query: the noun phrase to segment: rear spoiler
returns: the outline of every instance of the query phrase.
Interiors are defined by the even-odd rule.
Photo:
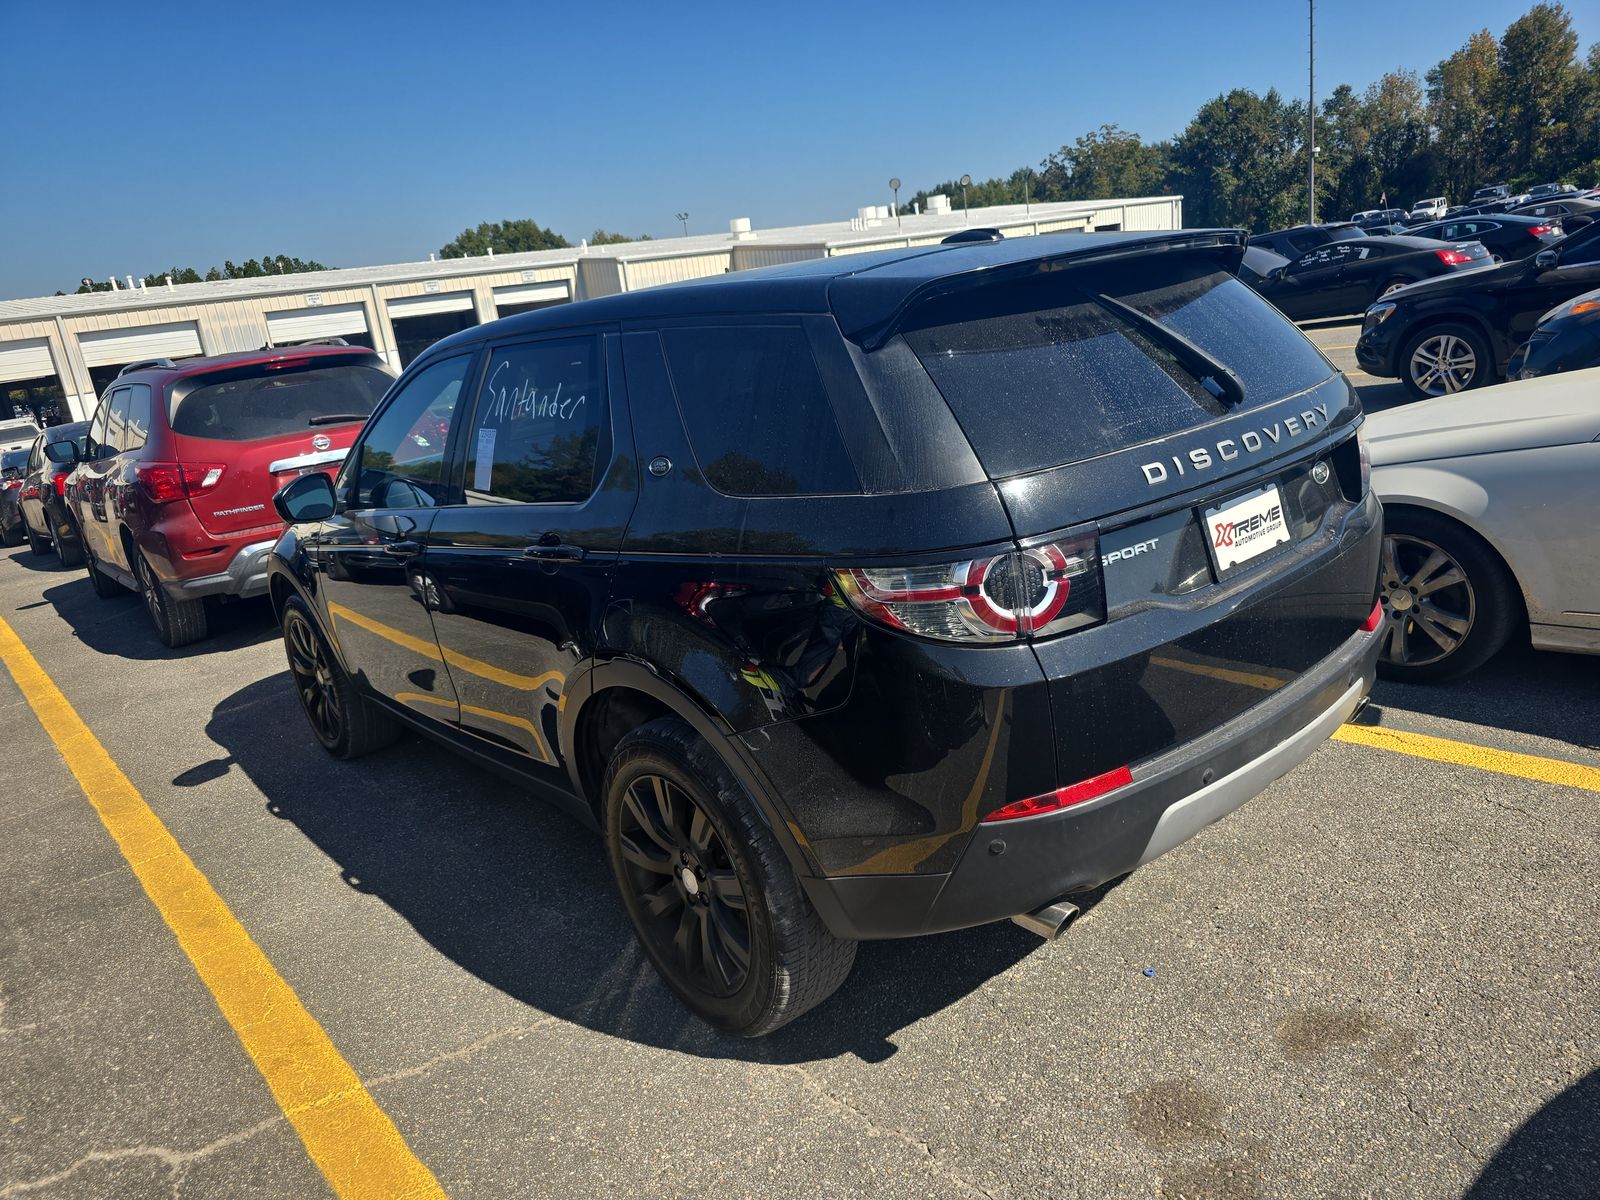
[[[1186,231],[1153,231],[1146,236],[1051,234],[979,245],[954,245],[939,251],[834,279],[829,288],[829,304],[843,334],[867,350],[875,350],[892,338],[910,310],[934,297],[969,288],[1007,282],[1045,272],[1160,253],[1212,251],[1228,271],[1235,274],[1244,252],[1247,234],[1242,228]],[[946,274],[909,281],[902,272],[909,267],[922,276],[931,260],[952,269]],[[1004,247],[1004,258],[995,254]]]

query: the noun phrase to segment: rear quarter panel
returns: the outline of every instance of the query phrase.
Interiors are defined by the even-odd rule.
[[[1523,595],[1531,623],[1600,629],[1600,536],[1592,518],[1600,499],[1600,443],[1586,443],[1477,455],[1465,458],[1379,467],[1374,470],[1374,487],[1387,507],[1405,505],[1434,511],[1460,522],[1488,542],[1509,566]]]

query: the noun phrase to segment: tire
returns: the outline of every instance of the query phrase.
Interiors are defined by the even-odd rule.
[[[291,596],[283,608],[282,623],[286,654],[292,678],[304,712],[316,738],[328,753],[342,760],[356,759],[392,744],[402,732],[398,723],[362,693],[337,661],[304,601]]]
[[[110,599],[126,595],[127,591],[119,582],[99,570],[94,556],[80,532],[80,545],[83,549],[84,564],[95,595],[102,599]]]
[[[24,524],[24,528],[30,551],[35,557],[43,557],[53,552],[53,547],[47,538],[40,537],[34,533],[31,527]]]
[[[207,617],[203,599],[179,599],[172,597],[162,585],[144,555],[135,551],[133,557],[135,576],[139,584],[139,593],[160,641],[169,648],[178,648],[203,639],[207,633]]]
[[[1421,399],[1457,393],[1493,383],[1494,373],[1492,354],[1482,333],[1471,326],[1457,323],[1430,325],[1416,333],[1407,341],[1397,364],[1399,376],[1406,389],[1414,398]]]
[[[15,527],[0,526],[0,543],[7,547],[13,547],[21,544],[23,540],[24,522],[20,521]]]
[[[76,535],[69,541],[63,541],[55,527],[51,526],[51,541],[63,567],[72,567],[84,565],[85,557],[81,535]]]
[[[1378,670],[1384,677],[1405,682],[1436,682],[1456,678],[1479,667],[1503,647],[1515,631],[1526,623],[1519,587],[1500,558],[1480,537],[1451,519],[1427,511],[1398,507],[1386,510],[1380,585],[1386,631]]]
[[[663,717],[624,736],[605,772],[603,826],[612,869],[640,944],[670,989],[698,1016],[719,1029],[747,1038],[768,1034],[824,1001],[843,983],[854,963],[856,942],[833,936],[810,904],[779,845],[751,799],[710,746],[679,719]]]

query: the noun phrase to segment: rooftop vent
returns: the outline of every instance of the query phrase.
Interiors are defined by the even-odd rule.
[[[936,194],[927,197],[926,212],[931,215],[948,214],[951,210],[949,196],[942,194]]]
[[[757,235],[752,231],[750,218],[745,217],[731,219],[729,223],[730,232],[733,238],[740,241],[754,239]]]

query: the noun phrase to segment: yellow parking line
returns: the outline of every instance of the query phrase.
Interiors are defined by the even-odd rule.
[[[1325,350],[1346,350],[1355,348],[1355,342],[1348,344],[1321,345],[1319,348]]]
[[[0,656],[126,860],[250,1056],[317,1167],[340,1200],[444,1198],[445,1193],[312,1016],[9,625],[0,618]]]
[[[1600,767],[1480,746],[1439,737],[1390,728],[1345,724],[1332,734],[1336,740],[1387,750],[1403,754],[1546,783],[1600,792]]]
[[[440,661],[510,687],[522,690],[537,690],[550,683],[565,684],[565,674],[552,670],[535,677],[519,674],[413,636],[375,619],[332,601],[328,606],[330,614],[425,657]]]
[[[1262,674],[1241,671],[1215,665],[1191,662],[1153,655],[1149,659],[1150,664],[1191,674],[1204,676],[1231,683],[1263,690],[1275,690],[1283,686],[1287,681]]]

